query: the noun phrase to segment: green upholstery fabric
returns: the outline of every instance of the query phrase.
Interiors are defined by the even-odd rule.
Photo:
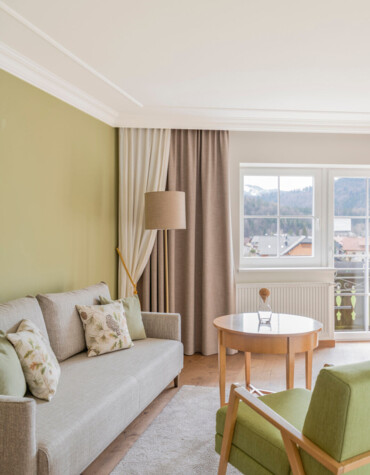
[[[138,296],[134,295],[129,297],[123,298],[116,301],[117,302],[121,302],[124,308],[128,329],[132,340],[138,340],[146,338],[146,334],[142,318],[140,301]],[[104,305],[105,304],[113,303],[116,302],[112,300],[103,296],[100,296],[100,303]]]
[[[370,450],[370,395],[370,361],[361,363],[332,367],[321,370],[316,383],[302,432],[306,436],[326,452],[338,461],[342,461]],[[367,469],[366,473],[370,473],[370,468]],[[306,464],[308,456],[304,457]]]
[[[318,462],[300,449],[301,458],[306,475],[334,475]],[[351,475],[370,475],[370,466],[366,465],[350,472]]]
[[[244,403],[240,401],[233,440],[233,448],[240,449],[248,458],[240,462],[241,456],[237,451],[233,457],[235,462],[230,458],[230,463],[244,473],[252,474],[259,474],[272,473],[278,475],[289,475],[290,467],[280,432],[267,421]],[[264,396],[259,399],[301,431],[310,401],[311,393],[303,388],[290,390]],[[216,422],[216,431],[219,436],[216,440],[216,451],[220,452],[221,443],[227,411],[227,405],[217,411]],[[254,471],[250,468],[246,468],[252,463],[249,458],[266,471]]]
[[[229,463],[238,468],[238,470],[245,474],[262,475],[271,475],[272,472],[267,470],[237,447],[232,445],[229,459]],[[222,435],[216,434],[215,442],[216,444],[216,450],[219,454],[221,450],[222,440]]]
[[[11,343],[7,339],[4,332],[0,331],[0,395],[23,397],[26,392],[26,382],[19,359],[15,350]]]

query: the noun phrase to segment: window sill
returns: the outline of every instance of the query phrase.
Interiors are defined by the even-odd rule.
[[[239,267],[237,271],[241,273],[244,272],[280,272],[288,271],[286,272],[311,271],[326,271],[326,272],[330,271],[334,272],[338,269],[330,267],[282,267],[278,268],[276,267],[272,268],[264,267],[260,268],[244,267]]]

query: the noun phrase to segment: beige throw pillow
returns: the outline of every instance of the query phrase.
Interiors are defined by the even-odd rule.
[[[21,364],[25,377],[26,381],[31,392],[35,397],[50,401],[55,394],[60,375],[60,366],[48,342],[36,325],[29,320],[23,320],[15,333],[7,334],[8,340],[13,344]]]
[[[75,305],[78,311],[84,327],[86,344],[88,349],[88,357],[100,355],[105,353],[119,350],[129,348],[133,345],[128,329],[123,307],[121,303],[113,303],[106,305]]]

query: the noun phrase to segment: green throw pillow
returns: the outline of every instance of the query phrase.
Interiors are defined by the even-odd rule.
[[[26,392],[26,382],[19,359],[15,350],[11,343],[7,339],[4,332],[0,331],[0,395],[23,397]]]
[[[134,296],[123,298],[116,301],[117,302],[121,302],[124,308],[128,329],[132,340],[136,340],[145,339],[146,335],[145,330],[142,319],[140,301],[138,296],[134,294]],[[99,296],[100,302],[103,305],[114,303],[114,301],[105,297]]]

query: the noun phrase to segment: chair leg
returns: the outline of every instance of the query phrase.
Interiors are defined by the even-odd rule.
[[[235,390],[238,386],[234,384],[231,387],[230,395],[227,413],[225,423],[222,443],[219,466],[218,471],[218,475],[225,475],[226,473],[233,437],[237,414],[239,402],[239,398],[235,395]]]
[[[287,434],[282,431],[281,433],[290,464],[292,471],[293,475],[306,475],[303,467],[302,462],[297,445],[287,436]]]
[[[174,379],[174,387],[176,388],[180,387],[179,386],[180,375],[177,375]]]

